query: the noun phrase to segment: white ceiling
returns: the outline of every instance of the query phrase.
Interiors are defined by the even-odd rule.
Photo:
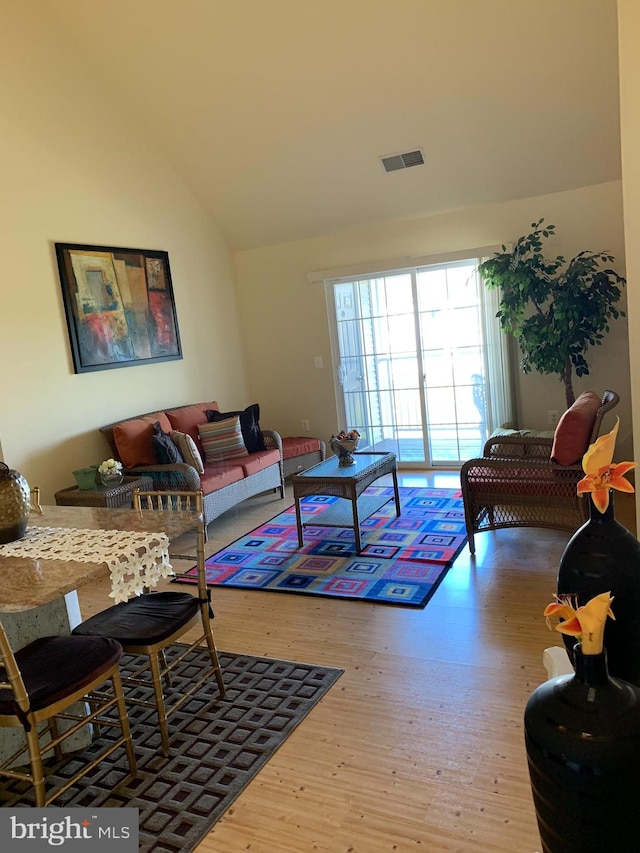
[[[118,102],[154,140],[214,218],[232,247],[247,248],[331,233],[367,223],[426,216],[447,211],[570,189],[620,179],[616,1],[612,0],[101,0],[44,0],[60,19],[82,65],[105,80]],[[377,158],[423,147],[427,164],[387,175]]]

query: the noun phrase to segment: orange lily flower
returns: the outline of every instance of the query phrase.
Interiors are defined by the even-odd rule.
[[[544,614],[547,618],[547,623],[551,629],[550,616],[556,616],[564,620],[555,625],[555,630],[570,636],[574,636],[580,640],[583,654],[599,654],[603,651],[604,629],[607,616],[616,619],[610,607],[613,600],[609,591],[598,595],[593,598],[582,607],[574,608],[570,602],[571,596],[559,596],[556,601],[545,608]]]
[[[582,467],[586,476],[577,483],[577,492],[579,496],[590,492],[594,504],[601,513],[605,512],[609,504],[609,492],[612,488],[622,492],[631,493],[635,491],[633,485],[624,478],[625,474],[636,467],[637,463],[633,462],[612,463],[619,423],[618,417],[615,426],[611,432],[599,438],[591,445],[583,456]]]
[[[571,603],[572,596],[566,595],[556,596],[556,601],[548,605],[545,609],[543,614],[546,618],[547,625],[551,631],[553,628],[550,617],[555,616],[562,620],[569,621],[573,619],[577,611],[577,607],[574,607]]]

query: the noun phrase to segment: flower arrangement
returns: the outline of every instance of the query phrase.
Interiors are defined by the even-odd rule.
[[[331,438],[339,441],[350,440],[355,440],[360,438],[360,434],[356,429],[352,429],[348,431],[342,430],[337,434],[331,436]]]
[[[575,608],[574,604],[575,598],[569,595],[556,596],[556,601],[548,605],[544,611],[548,626],[552,631],[551,617],[557,617],[561,620],[554,626],[556,630],[566,635],[573,636],[580,642],[583,654],[593,655],[602,653],[604,642],[604,630],[607,617],[616,620],[611,608],[612,598],[610,592],[604,592],[590,599],[585,606]]]
[[[360,437],[360,433],[354,429],[349,430],[341,430],[339,433],[332,435],[329,443],[332,450],[339,458],[339,463],[340,467],[347,467],[355,464],[355,460],[352,454],[358,447]]]
[[[582,466],[585,476],[577,483],[577,491],[580,496],[586,493],[590,493],[593,502],[600,513],[604,513],[609,505],[609,492],[612,488],[629,494],[635,491],[633,486],[623,476],[638,465],[634,462],[623,462],[616,464],[612,463],[619,424],[617,417],[615,426],[611,432],[597,439],[595,443],[591,444],[583,457]]]
[[[98,468],[99,475],[118,475],[122,473],[122,463],[112,458],[109,458],[101,463]]]

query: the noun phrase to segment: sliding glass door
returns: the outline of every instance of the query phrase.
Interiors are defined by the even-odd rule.
[[[480,453],[489,428],[490,373],[485,327],[484,289],[477,274],[477,259],[473,259],[388,273],[373,277],[335,281],[330,284],[330,304],[333,308],[334,356],[337,366],[337,400],[343,419],[340,425],[357,429],[362,435],[360,447],[395,452],[400,462],[418,467],[453,466]]]

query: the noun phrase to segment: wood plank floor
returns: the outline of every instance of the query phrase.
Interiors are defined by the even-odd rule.
[[[475,853],[535,853],[540,847],[528,780],[522,728],[523,709],[530,693],[547,676],[541,663],[544,648],[561,644],[559,636],[548,631],[541,613],[554,594],[557,566],[569,537],[566,533],[543,530],[513,530],[478,534],[475,560],[466,547],[424,611],[294,595],[222,589],[214,591],[215,633],[219,649],[316,663],[344,668],[343,676],[246,789],[198,847],[198,853],[403,853],[407,851]],[[292,503],[290,486],[284,503],[270,494],[254,498],[210,524],[207,550],[211,554]],[[80,599],[84,617],[110,604],[104,586],[82,589]],[[632,499],[617,495],[618,518],[635,532]],[[414,473],[400,478],[405,485],[432,485],[434,476]],[[435,485],[455,487],[458,477],[437,476]]]

